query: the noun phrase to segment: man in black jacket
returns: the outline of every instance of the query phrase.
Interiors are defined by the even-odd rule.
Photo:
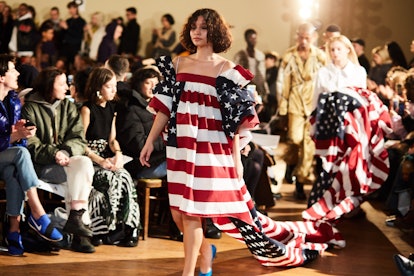
[[[135,7],[131,7],[126,10],[126,17],[128,21],[123,31],[123,33],[120,39],[120,44],[118,50],[118,54],[124,54],[128,56],[135,56],[137,53],[140,36],[140,26],[136,20],[137,15],[137,11]]]

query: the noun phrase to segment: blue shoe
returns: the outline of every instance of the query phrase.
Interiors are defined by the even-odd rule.
[[[211,261],[212,263],[214,259],[215,259],[217,251],[217,249],[215,245],[211,245],[212,251],[212,261]],[[212,268],[211,268],[209,272],[205,273],[201,273],[203,272],[199,271],[199,276],[212,276],[213,273]]]
[[[20,256],[24,254],[24,249],[21,236],[19,232],[11,232],[7,234],[6,242],[7,240],[8,253],[13,256]]]
[[[40,217],[40,218],[36,220],[32,215],[30,215],[29,220],[29,226],[34,230],[43,238],[46,240],[54,242],[61,241],[63,238],[62,234],[55,228],[51,225],[51,221],[48,216],[45,214]]]

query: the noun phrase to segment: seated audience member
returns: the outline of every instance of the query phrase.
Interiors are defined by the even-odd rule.
[[[88,211],[88,200],[92,185],[94,171],[92,161],[85,154],[86,144],[82,122],[76,106],[66,97],[67,85],[66,75],[55,68],[49,68],[40,72],[33,86],[33,92],[26,97],[22,112],[22,117],[36,124],[36,135],[28,139],[28,146],[37,174],[40,179],[53,183],[65,183],[66,193],[65,197],[68,219],[63,231],[74,235],[71,247],[74,251],[89,253],[95,252],[94,246],[89,242],[93,231],[87,226],[91,223]]]
[[[271,188],[271,181],[268,175],[268,168],[275,164],[273,157],[268,154],[263,148],[252,142],[250,142],[246,147],[241,150],[241,158],[244,170],[243,173],[243,178],[246,184],[246,186],[254,201],[259,211],[266,211],[262,209],[275,206],[273,194]]]
[[[123,26],[118,24],[116,20],[113,20],[112,22],[107,25],[105,29],[106,33],[101,42],[98,49],[97,59],[97,63],[104,64],[108,58],[112,55],[117,53],[117,46],[116,42],[122,34]]]
[[[130,64],[128,59],[127,58],[120,55],[111,55],[107,61],[105,63],[105,67],[111,70],[115,73],[117,84],[117,95],[120,99],[120,102],[123,103],[126,99],[130,97],[131,93],[131,89],[130,85],[127,81],[127,75],[129,71],[129,66]]]
[[[57,50],[55,46],[55,43],[53,39],[54,35],[54,26],[53,22],[49,21],[45,21],[40,27],[39,31],[41,35],[41,38],[35,49],[36,63],[36,67],[39,71],[47,67],[53,66],[56,62],[57,58]]]
[[[395,216],[395,220],[391,220],[395,226],[405,229],[414,229],[414,197],[413,199],[414,185],[414,131],[408,134],[402,142],[405,146],[404,154],[398,168],[398,170],[394,180],[392,188],[387,201],[387,207],[391,214]],[[390,223],[390,218],[387,218],[387,223]]]
[[[414,56],[408,63],[408,69],[414,68]],[[413,39],[410,44],[410,50],[411,54],[414,54],[414,39]]]
[[[248,143],[241,151],[241,158],[244,170],[243,173],[243,177],[247,188],[253,200],[255,199],[255,194],[257,185],[259,181],[260,175],[263,165],[264,159],[264,155],[262,151],[252,142]]]
[[[161,18],[162,27],[160,28],[153,29],[152,34],[152,41],[151,41],[153,45],[152,58],[156,59],[164,55],[171,55],[171,51],[172,51],[176,42],[176,33],[173,27],[175,20],[171,14],[164,14]]]
[[[83,70],[82,70],[75,73],[73,80],[69,87],[70,93],[71,98],[79,110],[83,103],[87,100],[85,96],[85,92],[86,84],[92,68],[88,68]]]
[[[84,30],[84,40],[82,52],[88,55],[91,60],[96,60],[98,53],[98,49],[101,42],[105,35],[104,17],[103,13],[99,12],[94,12],[91,16],[90,22],[85,25]]]
[[[368,75],[367,88],[372,91],[377,92],[380,85],[385,85],[387,72],[391,69],[392,65],[390,57],[386,46],[378,46],[374,48],[373,47],[372,51],[372,58],[373,64]]]
[[[153,96],[153,89],[160,79],[160,73],[152,67],[139,69],[134,72],[129,82],[132,90],[132,92],[125,102],[123,108],[118,109],[118,114],[116,119],[117,137],[122,150],[126,155],[130,156],[134,159],[125,165],[125,168],[131,173],[134,178],[160,178],[165,177],[167,173],[166,168],[166,155],[164,142],[160,136],[154,144],[154,152],[151,156],[150,162],[151,167],[142,166],[139,160],[139,156],[142,148],[153,124],[153,115],[146,109]]]
[[[86,155],[95,163],[95,172],[92,190],[89,201],[89,206],[92,223],[91,227],[94,234],[93,243],[98,246],[103,243],[116,244],[120,246],[132,247],[136,246],[138,242],[139,208],[137,202],[137,195],[133,181],[130,175],[123,167],[124,163],[122,151],[116,138],[115,120],[116,116],[115,109],[115,103],[111,102],[116,97],[116,81],[115,74],[107,68],[94,68],[90,74],[85,91],[86,101],[81,108],[81,114],[87,142]]]
[[[384,101],[388,101],[387,105],[390,105],[390,110],[391,124],[393,132],[386,137],[392,140],[403,140],[409,132],[414,131],[414,104],[410,103],[414,100],[414,76],[407,75],[407,71],[403,68],[398,66],[399,67],[392,67],[387,75],[386,85],[378,87]],[[390,195],[391,186],[392,187],[398,171],[399,165],[404,154],[400,143],[397,143],[387,147],[390,163],[390,168],[387,180],[384,183],[376,195],[376,199],[384,200],[394,197]],[[389,205],[387,208],[393,209]]]
[[[358,61],[361,66],[365,69],[367,74],[369,74],[371,66],[369,61],[365,54],[365,42],[363,39],[359,38],[355,38],[352,40],[352,44],[356,53],[358,57]]]
[[[153,89],[159,81],[161,76],[158,70],[154,67],[145,67],[135,71],[129,81],[130,88],[133,89],[129,93],[126,89],[122,95],[122,99],[117,112],[116,123],[117,138],[120,144],[122,150],[126,155],[131,156],[134,160],[125,164],[125,168],[129,171],[134,178],[165,178],[167,174],[165,144],[160,136],[154,144],[154,152],[150,159],[151,167],[142,166],[139,160],[139,155],[151,128],[153,123],[153,116],[146,108],[153,95]],[[206,221],[206,234],[211,238],[221,238],[221,233],[210,221]],[[182,234],[178,229],[173,220],[171,218],[169,227],[170,237],[175,240],[182,240]],[[107,64],[114,66],[111,62],[115,61],[110,59]]]
[[[392,41],[388,43],[387,42],[386,46],[391,60],[392,66],[399,66],[405,69],[409,68],[408,67],[406,58],[403,51],[398,43],[394,41]]]
[[[20,232],[20,222],[23,211],[23,203],[26,196],[31,212],[28,220],[29,226],[37,232],[43,238],[50,241],[57,241],[62,240],[63,236],[58,230],[53,227],[40,202],[37,193],[38,179],[31,160],[30,154],[25,147],[26,143],[26,139],[32,137],[36,131],[36,126],[32,125],[27,125],[27,121],[20,118],[21,104],[18,95],[15,91],[18,87],[17,80],[19,73],[15,68],[13,56],[1,53],[0,58],[0,160],[0,179],[4,180],[6,184],[6,213],[9,218],[9,227],[6,238],[9,255],[23,255],[24,249]]]

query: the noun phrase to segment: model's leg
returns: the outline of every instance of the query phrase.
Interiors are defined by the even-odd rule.
[[[203,273],[208,273],[211,269],[212,271],[212,262],[213,256],[212,247],[210,243],[203,237],[203,238],[200,250],[200,271]]]
[[[199,252],[204,238],[203,233],[202,225],[200,217],[195,217],[182,214],[183,229],[184,247],[185,258],[183,274],[181,275],[186,275],[190,276],[194,275],[196,265]]]

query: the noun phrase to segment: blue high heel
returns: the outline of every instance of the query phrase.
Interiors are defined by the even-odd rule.
[[[211,261],[212,263],[214,259],[215,259],[217,251],[217,249],[215,245],[211,245],[212,251],[212,261]],[[209,272],[205,273],[201,273],[203,272],[199,271],[199,276],[212,276],[213,272],[212,271],[212,267]]]

